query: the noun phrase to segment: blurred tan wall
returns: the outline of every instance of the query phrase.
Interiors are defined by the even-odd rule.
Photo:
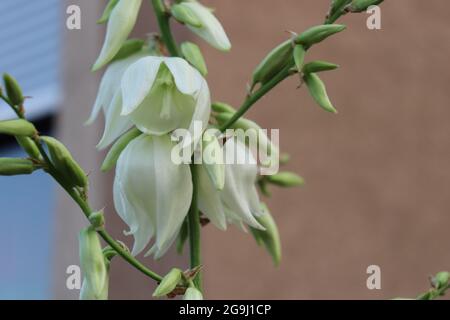
[[[307,58],[327,60],[340,64],[341,69],[322,76],[339,111],[338,115],[326,114],[314,104],[305,89],[296,91],[297,79],[288,80],[257,104],[249,114],[265,128],[280,128],[281,148],[293,156],[289,168],[306,177],[307,184],[302,190],[274,190],[273,197],[268,202],[278,222],[283,242],[284,258],[281,266],[276,270],[263,250],[258,248],[251,237],[235,229],[225,233],[208,226],[204,236],[206,294],[209,298],[304,299],[390,298],[396,296],[413,296],[428,287],[427,275],[450,267],[450,240],[448,230],[450,223],[450,171],[448,167],[450,148],[450,100],[448,59],[450,52],[449,1],[387,0],[382,7],[382,31],[369,31],[366,27],[367,14],[347,16],[340,21],[348,25],[348,30],[312,50]],[[223,54],[202,44],[209,68],[209,81],[214,98],[239,105],[244,97],[246,84],[253,69],[266,52],[288,36],[285,29],[300,32],[308,27],[322,22],[330,0],[231,0],[225,1],[211,0],[203,2],[213,7],[228,32],[233,45],[231,53]],[[366,287],[366,267],[372,264],[380,265],[382,273],[382,290],[369,291]]]

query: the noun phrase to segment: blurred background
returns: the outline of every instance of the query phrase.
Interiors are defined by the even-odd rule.
[[[213,299],[377,299],[401,296],[412,297],[429,287],[427,276],[450,267],[449,207],[450,171],[447,167],[450,154],[450,102],[448,57],[450,53],[449,1],[387,0],[382,6],[382,30],[367,30],[365,14],[344,16],[340,22],[348,25],[348,30],[311,50],[307,58],[326,60],[339,64],[341,69],[323,75],[330,95],[339,111],[339,115],[331,115],[318,108],[304,89],[296,90],[298,79],[290,78],[259,102],[248,115],[263,127],[280,129],[281,150],[291,154],[291,161],[287,168],[303,176],[308,183],[301,189],[273,190],[273,196],[266,201],[278,223],[283,243],[283,260],[280,268],[274,268],[268,255],[256,245],[251,236],[233,228],[225,233],[209,226],[202,230],[206,296]],[[112,176],[99,173],[99,167],[104,155],[94,150],[103,128],[102,120],[92,127],[83,127],[94,102],[101,74],[92,74],[89,69],[99,52],[104,36],[104,27],[95,24],[104,7],[105,1],[75,0],[0,0],[0,72],[8,72],[17,77],[27,95],[34,97],[27,101],[28,114],[42,132],[55,134],[70,148],[91,177],[91,202],[95,208],[106,208],[107,226],[117,238],[131,243],[122,233],[125,227],[115,215],[111,197]],[[0,178],[0,299],[77,299],[79,291],[66,288],[67,266],[79,264],[77,238],[79,229],[86,224],[76,207],[44,173],[28,177]],[[214,99],[229,102],[237,107],[243,101],[251,72],[268,51],[289,36],[287,30],[298,32],[323,22],[330,0],[227,0],[203,0],[204,4],[214,7],[234,46],[228,55],[216,51],[181,27],[175,27],[176,38],[194,40],[200,44],[209,67],[208,81]],[[155,285],[117,258],[112,266],[111,299],[149,299]],[[172,265],[187,266],[187,259],[171,253],[160,262],[142,258],[146,264],[163,274]],[[144,1],[142,14],[134,34],[143,37],[156,28],[148,1]],[[81,8],[81,30],[66,29],[67,7],[73,3]],[[366,269],[370,264],[381,267],[381,290],[368,290]],[[0,142],[0,156],[21,156],[13,141],[2,138]],[[5,106],[0,104],[0,119],[12,117]]]

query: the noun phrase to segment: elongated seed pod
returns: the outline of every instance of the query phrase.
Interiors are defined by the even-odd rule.
[[[32,139],[28,137],[22,136],[17,136],[15,137],[18,143],[24,150],[32,159],[40,159],[41,157],[40,151]]]
[[[145,44],[145,41],[141,39],[128,39],[130,40],[126,40],[119,51],[115,56],[111,62],[124,59],[128,57],[141,50]]]
[[[110,0],[105,8],[105,9],[101,17],[97,22],[97,24],[102,24],[107,22],[114,8],[117,4],[119,0]]]
[[[33,173],[35,169],[32,161],[27,159],[13,158],[0,158],[0,176],[26,175]]]
[[[23,104],[24,100],[24,99],[21,88],[16,79],[10,75],[5,73],[3,76],[3,78],[6,90],[7,95],[11,103],[15,106],[19,106]]]
[[[312,62],[305,64],[302,70],[303,73],[314,73],[326,71],[336,70],[339,66],[335,64],[324,61],[312,61]]]
[[[206,64],[203,56],[200,49],[196,44],[189,42],[184,42],[181,46],[181,50],[186,60],[192,65],[204,76],[206,76],[208,72]]]
[[[60,142],[52,137],[47,137],[45,136],[41,138],[46,144],[50,153],[53,164],[61,174],[62,174],[71,182],[76,186],[83,188],[87,187],[88,179],[84,171],[74,159],[68,149]]]
[[[321,107],[325,110],[332,113],[337,113],[337,110],[333,106],[327,94],[325,85],[319,77],[314,73],[304,74],[304,80],[308,88],[310,93],[313,98],[319,105]]]
[[[279,45],[270,52],[261,62],[257,67],[253,73],[252,83],[252,87],[258,83],[264,84],[272,78],[286,66],[292,60],[292,56],[293,48],[291,40],[287,40]]]
[[[198,19],[197,15],[192,11],[192,9],[188,6],[176,4],[171,6],[171,13],[174,18],[178,21],[184,24],[186,24],[196,28],[201,28],[202,26],[202,22]]]
[[[18,120],[14,120],[0,121],[0,134],[3,134],[15,136],[26,136],[31,137],[33,136],[38,132],[32,123],[22,119],[16,119]]]
[[[102,164],[101,169],[104,172],[111,170],[116,164],[119,157],[122,152],[131,141],[136,138],[143,133],[136,128],[134,128],[129,131],[123,135],[115,142],[111,148]]]
[[[297,44],[301,44],[305,46],[305,47],[309,47],[322,41],[330,36],[340,32],[346,29],[346,25],[332,24],[327,25],[322,25],[313,27],[307,30],[295,38],[294,41]]]

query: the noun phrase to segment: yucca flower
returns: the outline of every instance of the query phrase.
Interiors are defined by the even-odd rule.
[[[224,51],[229,51],[231,48],[231,44],[226,33],[223,28],[221,24],[218,20],[213,14],[210,9],[204,6],[196,1],[184,1],[176,5],[187,10],[197,19],[201,26],[194,26],[187,24],[186,25],[191,31],[206,41],[212,46],[219,50]]]
[[[88,125],[92,124],[96,119],[102,110],[105,117],[105,129],[101,140],[98,145],[99,150],[105,148],[126,131],[134,125],[128,117],[121,117],[120,114],[122,109],[121,84],[121,80],[124,73],[129,66],[141,58],[150,55],[144,49],[124,59],[115,61],[108,66],[102,78],[99,88],[96,100],[89,119],[86,123]]]
[[[198,71],[181,58],[174,58],[150,56],[140,59],[131,65],[124,74],[121,81],[123,104],[121,116],[128,116],[136,127],[144,133],[154,135],[164,135],[176,129],[187,129],[194,136],[194,128],[196,120],[202,123],[202,128],[206,128],[211,112],[209,88],[206,81]],[[197,140],[201,137],[193,137]]]
[[[134,236],[134,246],[131,253],[136,255],[144,250],[152,238],[156,239],[152,248],[146,254],[155,254],[155,258],[162,256],[170,246],[176,237],[190,206],[191,202],[193,189],[191,172],[188,164],[174,164],[171,160],[171,151],[175,144],[168,135],[158,136],[152,136],[144,134],[130,142],[118,159],[114,184],[114,201],[117,212],[130,229],[127,234]]]

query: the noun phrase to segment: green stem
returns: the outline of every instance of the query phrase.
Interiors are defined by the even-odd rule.
[[[154,10],[158,23],[160,30],[163,42],[164,42],[171,56],[177,57],[181,57],[178,47],[171,31],[170,22],[170,15],[166,11],[163,0],[152,0],[152,3]]]
[[[243,104],[233,116],[231,119],[221,126],[220,130],[223,132],[229,128],[245,114],[251,107],[267,93],[273,89],[277,85],[285,79],[291,74],[290,72],[292,65],[290,64],[287,66],[268,82],[260,87],[256,92],[252,94],[247,98]]]
[[[191,164],[191,168],[193,187],[193,195],[191,205],[188,214],[189,239],[190,247],[190,265],[191,269],[195,268],[201,265],[201,228],[199,211],[198,207],[197,190],[198,186],[197,175],[197,169],[195,164]],[[202,285],[201,272],[198,272],[197,276],[195,277],[194,282],[196,288],[202,291]]]

